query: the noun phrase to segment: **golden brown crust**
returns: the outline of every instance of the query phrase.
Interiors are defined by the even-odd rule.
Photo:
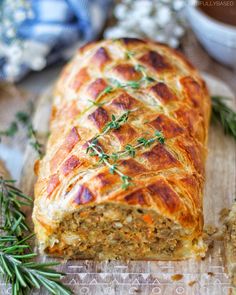
[[[184,228],[192,228],[192,237],[198,238],[202,233],[202,193],[204,182],[204,173],[208,128],[210,112],[210,99],[204,82],[196,71],[182,55],[162,44],[130,38],[124,38],[119,40],[109,40],[92,43],[81,48],[73,59],[66,67],[58,81],[55,92],[51,122],[51,135],[48,142],[46,155],[40,164],[39,178],[35,188],[35,204],[33,216],[39,241],[45,243],[48,236],[58,225],[65,213],[73,212],[82,206],[112,201],[132,206],[148,206],[160,214],[178,223]],[[125,190],[121,189],[121,179],[115,174],[110,174],[109,169],[102,165],[96,167],[96,158],[86,154],[86,145],[111,119],[112,114],[119,116],[128,110],[132,110],[127,123],[120,128],[109,133],[103,138],[99,142],[106,152],[110,153],[123,149],[127,143],[135,143],[137,139],[154,133],[156,129],[163,132],[166,140],[164,145],[157,144],[145,149],[138,150],[135,159],[128,157],[119,162],[119,167],[133,179],[134,185]],[[151,79],[148,83],[143,83],[140,88],[119,87],[106,92],[107,88],[116,80],[122,83],[139,81],[142,76],[142,68]],[[100,106],[94,105],[92,101],[100,102]],[[127,53],[133,53],[131,58]]]

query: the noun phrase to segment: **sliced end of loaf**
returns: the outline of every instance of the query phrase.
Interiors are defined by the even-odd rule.
[[[201,238],[194,233],[192,229],[184,229],[178,224],[168,218],[162,216],[153,210],[116,204],[111,203],[100,204],[84,207],[72,213],[65,215],[64,219],[60,222],[51,235],[47,236],[47,241],[41,245],[41,249],[45,252],[50,255],[76,259],[89,259],[104,260],[108,259],[131,260],[149,259],[160,260],[177,260],[204,256],[206,248]]]

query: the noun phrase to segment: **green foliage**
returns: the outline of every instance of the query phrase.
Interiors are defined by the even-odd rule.
[[[30,144],[35,150],[40,158],[43,156],[42,148],[43,146],[37,139],[37,133],[35,129],[33,127],[29,113],[22,111],[20,111],[15,114],[15,120],[11,122],[9,126],[6,130],[2,131],[0,131],[0,140],[2,136],[13,137],[15,136],[19,129],[19,125],[21,125],[26,128],[27,132],[27,137],[29,140]]]
[[[0,236],[0,275],[5,279],[6,283],[12,285],[12,295],[25,295],[33,288],[41,289],[40,287],[46,288],[51,294],[62,295],[69,295],[73,293],[59,281],[64,275],[51,268],[59,263],[44,263],[34,262],[32,259],[36,257],[36,253],[32,252],[30,246],[30,245],[26,242],[32,238],[33,234],[24,237],[26,233],[29,233],[29,229],[27,225],[25,216],[21,209],[21,206],[31,206],[32,202],[31,198],[22,193],[19,189],[14,186],[14,181],[4,179],[0,176],[0,203],[2,220],[0,228],[8,234]]]
[[[236,141],[236,112],[229,107],[225,102],[228,98],[220,96],[213,96],[211,97],[212,101],[212,117],[213,121],[215,121],[219,122],[222,126],[226,134],[231,135]]]

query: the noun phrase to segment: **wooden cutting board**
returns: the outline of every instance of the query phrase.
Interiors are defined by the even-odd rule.
[[[155,295],[159,294],[166,295],[178,294],[187,295],[217,295],[228,294],[231,289],[227,275],[224,269],[224,264],[223,245],[222,241],[214,241],[213,246],[208,252],[206,258],[200,261],[192,260],[177,262],[134,261],[130,262],[110,261],[101,262],[89,261],[61,261],[61,266],[57,269],[64,272],[68,275],[63,279],[65,284],[69,285],[76,294],[87,294],[92,295],[96,294],[121,295],[132,294]],[[236,195],[236,144],[233,139],[223,134],[222,129],[218,126],[211,126],[209,138],[209,153],[207,163],[207,177],[204,198],[204,207],[205,225],[220,226],[219,219],[219,212],[224,208],[230,207]],[[34,125],[40,135],[41,141],[46,140],[52,95],[50,89],[40,97],[34,118]],[[33,166],[36,156],[31,147],[27,147],[24,160],[23,170],[21,175],[20,184],[21,189],[26,193],[32,195],[35,178],[33,171]],[[208,75],[204,74],[206,80],[211,93],[225,95],[233,98],[232,93],[228,87],[220,81]],[[0,294],[10,294],[10,288],[0,284]],[[48,293],[42,290],[31,293],[44,295]],[[53,260],[41,255],[40,260],[44,261]],[[175,274],[180,274],[179,281],[173,278]],[[236,108],[236,99],[232,103]],[[32,212],[28,212],[29,219]]]

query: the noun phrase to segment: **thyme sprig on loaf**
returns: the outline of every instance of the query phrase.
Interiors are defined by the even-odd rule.
[[[0,274],[7,284],[11,284],[12,288],[12,295],[25,295],[33,288],[39,289],[43,287],[48,290],[51,294],[60,295],[69,295],[73,293],[59,281],[65,275],[57,271],[51,267],[58,265],[58,263],[43,263],[32,261],[38,255],[32,251],[29,243],[28,242],[34,234],[30,234],[30,230],[26,223],[26,218],[20,207],[23,206],[31,206],[32,202],[31,198],[22,193],[19,189],[14,186],[14,180],[5,179],[0,175],[0,206],[1,210],[0,229],[6,233],[6,235],[2,231],[0,238]],[[26,233],[28,236],[25,237]]]
[[[129,176],[124,174],[118,167],[117,161],[122,157],[128,156],[135,157],[136,153],[136,150],[142,147],[148,147],[155,142],[160,142],[158,143],[164,144],[165,140],[164,136],[160,131],[156,131],[153,137],[148,139],[143,137],[139,138],[136,145],[127,144],[124,150],[114,153],[110,155],[104,152],[103,148],[99,144],[97,140],[107,134],[110,130],[114,129],[118,129],[127,122],[129,115],[131,111],[128,111],[123,113],[120,117],[116,118],[116,117],[113,113],[111,117],[111,121],[107,123],[103,129],[102,133],[95,136],[88,144],[86,151],[90,156],[97,156],[99,159],[99,163],[105,164],[109,169],[110,173],[114,174],[115,173],[119,175],[122,181],[122,189],[127,189],[132,183],[132,178]]]

